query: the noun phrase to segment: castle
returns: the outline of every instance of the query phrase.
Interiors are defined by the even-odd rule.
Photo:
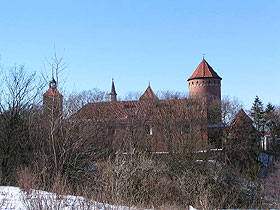
[[[188,99],[159,100],[149,84],[146,90],[140,98],[136,101],[118,101],[114,80],[112,80],[112,84],[108,102],[90,103],[83,107],[71,116],[71,120],[78,120],[82,123],[88,123],[97,122],[101,124],[106,124],[108,136],[110,136],[112,147],[117,150],[128,151],[136,145],[140,147],[149,147],[149,150],[156,152],[163,152],[171,150],[180,150],[183,144],[193,145],[193,149],[207,149],[220,147],[220,142],[217,142],[215,136],[219,129],[221,122],[221,82],[222,78],[217,74],[204,58],[193,73],[188,79],[189,95]],[[57,117],[61,116],[62,110],[63,96],[58,92],[56,81],[53,79],[50,83],[49,90],[43,95],[44,105],[44,115]],[[136,134],[145,140],[135,140]]]

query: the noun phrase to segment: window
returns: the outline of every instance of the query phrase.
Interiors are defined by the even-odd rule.
[[[153,134],[153,130],[152,125],[145,125],[145,131],[146,135],[152,136]]]
[[[116,127],[114,126],[109,126],[108,129],[108,134],[110,135],[114,135],[116,132]]]
[[[188,122],[182,122],[181,127],[181,134],[186,134],[190,132],[190,126]]]

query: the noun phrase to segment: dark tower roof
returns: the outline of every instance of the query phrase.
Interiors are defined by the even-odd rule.
[[[203,59],[201,63],[200,63],[194,72],[188,80],[198,79],[207,78],[214,78],[222,80],[222,79],[213,69],[203,57]]]
[[[148,87],[146,90],[143,95],[138,99],[140,100],[159,100],[159,99],[155,94],[150,86],[150,83]]]
[[[53,77],[52,79],[49,83],[49,88],[47,92],[42,95],[45,96],[62,96],[62,94],[58,91],[57,87],[57,83],[54,79]]]
[[[111,91],[109,95],[117,95],[115,88],[114,81],[114,79],[112,79],[112,84]]]

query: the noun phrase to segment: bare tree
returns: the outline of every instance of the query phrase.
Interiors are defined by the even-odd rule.
[[[231,98],[228,96],[224,96],[221,103],[221,112],[222,122],[225,124],[230,124],[233,120],[240,109],[243,108],[243,105],[238,98],[235,97]]]
[[[96,88],[94,88],[94,89],[77,93],[71,93],[68,95],[64,96],[64,112],[65,116],[70,116],[77,111],[87,104],[89,103],[93,103],[102,102],[108,101],[108,92],[106,92]]]
[[[183,92],[175,91],[167,90],[165,91],[157,91],[157,95],[160,99],[164,100],[179,99],[186,98],[188,97],[187,93]]]
[[[1,96],[2,99],[0,105],[0,128],[0,158],[2,175],[5,183],[8,183],[13,180],[15,171],[20,165],[29,165],[32,152],[32,145],[29,139],[29,125],[30,121],[33,117],[34,113],[38,111],[38,96],[40,92],[40,83],[37,83],[37,79],[35,73],[29,74],[24,70],[24,66],[16,66],[9,70],[8,74],[4,76],[4,81]]]
[[[123,98],[124,99],[120,98],[120,100],[124,101],[128,101],[139,100],[139,99],[143,93],[142,93],[138,91],[131,91],[127,93],[126,94]]]

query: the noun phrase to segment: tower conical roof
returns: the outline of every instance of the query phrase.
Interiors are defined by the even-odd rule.
[[[159,99],[155,94],[151,88],[150,86],[150,84],[144,93],[139,99],[140,100],[159,100]]]
[[[200,63],[194,72],[188,80],[188,81],[193,79],[210,78],[222,79],[213,69],[203,57],[203,59],[201,63]]]

